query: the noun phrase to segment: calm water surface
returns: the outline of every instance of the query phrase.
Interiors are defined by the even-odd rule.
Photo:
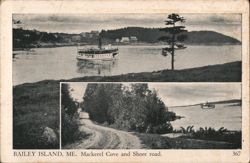
[[[13,52],[17,54],[13,60],[13,84],[15,85],[30,82],[34,82],[49,79],[68,79],[78,77],[97,75],[105,76],[110,75],[116,75],[137,72],[148,72],[166,69],[170,69],[171,65],[170,66],[171,56],[163,57],[161,53],[162,44],[158,46],[118,46],[119,50],[119,54],[116,60],[112,61],[101,61],[97,62],[83,61],[79,61],[76,59],[77,47],[40,48],[34,49],[34,52],[30,53],[20,52]],[[181,69],[199,67],[208,65],[219,64],[241,60],[241,45],[228,45],[224,46],[188,46],[188,49],[177,51],[175,59],[175,69]]]
[[[203,109],[202,110],[200,106],[178,107],[170,108],[168,109],[174,112],[178,115],[186,117],[172,122],[171,123],[175,129],[177,129],[181,127],[181,126],[185,128],[189,126],[194,126],[194,129],[199,129],[199,127],[211,127],[217,129],[221,127],[228,128],[226,129],[233,130],[241,130],[242,118],[241,110],[241,106],[232,106],[232,104],[217,104],[215,108],[216,109]]]

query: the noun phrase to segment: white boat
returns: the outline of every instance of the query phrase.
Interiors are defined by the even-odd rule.
[[[118,53],[118,48],[112,48],[110,44],[108,47],[102,48],[101,41],[101,39],[99,39],[99,43],[98,48],[79,49],[77,51],[77,59],[82,60],[111,60],[115,59],[115,58]]]
[[[207,102],[202,104],[201,103],[201,108],[204,109],[214,109],[215,108],[215,104],[212,104]]]

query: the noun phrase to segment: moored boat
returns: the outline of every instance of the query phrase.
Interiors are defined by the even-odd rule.
[[[214,109],[215,108],[215,104],[212,104],[207,102],[202,104],[201,103],[201,108],[204,109]]]

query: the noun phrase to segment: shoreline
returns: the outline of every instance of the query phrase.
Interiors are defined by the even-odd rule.
[[[18,84],[13,86],[14,87],[29,84],[33,84],[45,82],[102,82],[241,82],[241,61],[235,61],[235,62],[213,65],[206,66],[193,68],[178,70],[170,70],[166,69],[157,71],[149,72],[131,73],[109,76],[92,76],[78,77],[67,79],[46,79],[41,81]]]
[[[38,47],[30,46],[25,47],[21,48],[13,48],[13,52],[17,51],[21,51],[34,49],[39,48],[50,48],[65,47],[78,46],[78,44],[80,44],[80,46],[99,46],[96,44],[82,43],[45,43],[45,45],[42,45]],[[136,43],[122,43],[116,44],[118,43],[113,43],[112,46],[162,46],[160,45],[164,46],[167,44],[165,43],[159,43],[161,42],[153,43],[140,42]],[[191,46],[217,46],[234,45],[241,45],[241,43],[236,44],[234,43],[225,43],[217,44],[219,43],[214,43],[208,44],[210,43],[204,44],[195,43],[193,44],[186,44],[184,45]]]

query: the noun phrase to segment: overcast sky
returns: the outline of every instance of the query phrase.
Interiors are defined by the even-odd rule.
[[[159,96],[164,102],[168,107],[173,106],[177,106],[190,105],[194,104],[203,103],[207,101],[211,102],[214,101],[218,101],[236,99],[241,99],[241,85],[237,83],[222,83],[224,84],[216,83],[209,84],[205,83],[201,84],[195,83],[196,84],[178,83],[179,84],[171,83],[149,83],[149,88],[153,90],[153,89],[157,90]],[[68,83],[70,84],[71,92],[72,97],[78,101],[82,101],[83,96],[87,85],[86,83],[80,83],[82,82],[77,83],[71,82],[73,83]],[[128,86],[128,84],[125,85]]]
[[[78,82],[80,83],[76,82],[71,82],[73,83],[68,83],[70,88],[70,93],[74,100],[75,100],[79,102],[83,101],[83,98],[87,84],[88,83],[82,83]]]
[[[196,84],[189,83],[191,84],[182,84],[180,83],[176,84],[174,83],[170,84],[166,84],[162,83],[164,84],[149,84],[149,87],[158,91],[158,93],[161,98],[167,106],[182,106],[203,103],[207,101],[210,102],[227,100],[236,99],[241,99],[241,85],[237,83],[224,83],[220,84],[220,83],[202,84],[194,83]]]
[[[53,32],[78,33],[84,32],[88,32],[92,30],[113,29],[136,26],[137,27],[148,27],[153,28],[164,27],[164,21],[168,14],[164,14],[88,14],[76,15],[62,14],[58,15],[54,14],[14,14],[13,19],[17,20],[21,20],[22,24],[18,25],[26,29],[34,29],[42,31]],[[208,30],[212,30],[241,40],[241,14],[179,14],[187,19],[185,24],[184,24],[189,31]],[[16,27],[16,25],[13,26]]]

